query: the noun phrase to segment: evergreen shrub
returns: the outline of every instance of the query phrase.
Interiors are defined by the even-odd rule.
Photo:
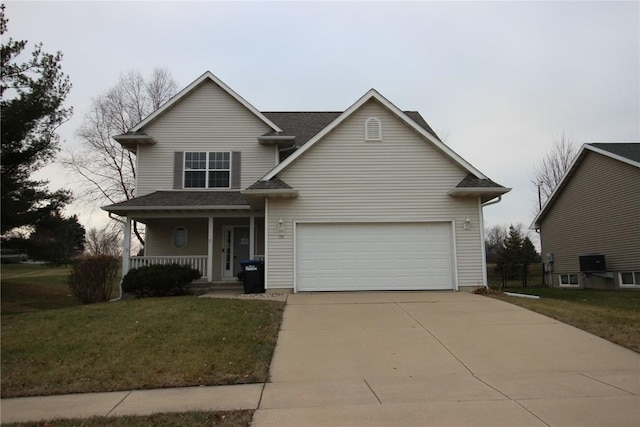
[[[133,269],[128,272],[123,279],[122,286],[124,292],[132,294],[138,297],[156,297],[186,295],[190,293],[190,287],[192,282],[202,277],[200,271],[187,265],[173,264],[155,265],[145,266]]]

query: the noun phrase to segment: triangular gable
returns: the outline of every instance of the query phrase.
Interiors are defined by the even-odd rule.
[[[607,150],[586,143],[582,145],[581,149],[572,162],[567,171],[562,178],[560,182],[542,207],[540,211],[536,216],[530,226],[530,229],[535,229],[539,228],[539,221],[545,216],[547,212],[556,200],[576,170],[588,151],[594,152],[636,167],[640,167],[640,163],[626,157],[619,155]]]
[[[297,159],[330,132],[344,121],[368,101],[374,99],[380,103],[409,126],[435,146],[457,164],[470,173],[482,179],[488,178],[465,160],[419,125],[406,114],[374,89],[371,89],[363,96],[305,144],[285,160],[273,169],[260,180],[263,181],[268,181],[274,177]]]
[[[207,71],[147,117],[129,131],[132,132],[138,131],[156,119],[178,102],[188,95],[193,90],[206,80],[210,80],[221,88],[241,104],[272,129],[277,132],[282,132],[280,128],[244,99],[209,71]]]

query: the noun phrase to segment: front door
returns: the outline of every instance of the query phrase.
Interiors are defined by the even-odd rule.
[[[241,270],[240,262],[249,259],[249,241],[250,231],[249,227],[241,227],[225,226],[223,230],[223,278],[234,278]]]

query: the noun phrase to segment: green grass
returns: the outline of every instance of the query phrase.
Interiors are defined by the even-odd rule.
[[[523,285],[521,277],[513,278],[509,278],[506,282],[505,288],[533,287],[542,285],[542,280],[543,269],[542,264],[536,264],[528,265],[527,284]],[[496,266],[493,264],[487,263],[487,278],[489,286],[494,289],[500,289],[502,282],[502,276],[500,271],[496,271]]]
[[[131,300],[2,316],[2,397],[124,390],[187,386],[236,384],[262,382],[268,380],[268,371],[282,316],[284,304],[279,302],[217,299],[205,299],[188,296],[182,297]]]
[[[210,426],[223,427],[249,427],[254,410],[238,410],[236,411],[196,412],[174,413],[163,413],[146,416],[97,417],[82,419],[58,419],[52,420],[45,424],[41,422],[29,423],[20,423],[2,424],[6,427],[40,427],[44,426],[59,427],[99,427],[103,426],[118,427],[145,427],[149,426],[162,427],[171,427],[175,426],[190,427]]]
[[[490,295],[497,298],[548,316],[587,331],[640,353],[640,292],[635,291],[584,289],[539,288],[527,288],[505,289],[505,291],[541,296],[539,300],[511,297],[504,295]]]
[[[71,295],[67,281],[70,266],[54,267],[46,265],[28,264],[4,264],[0,267],[1,277],[1,311],[3,315],[37,311],[48,309],[55,309],[80,305],[79,301]]]

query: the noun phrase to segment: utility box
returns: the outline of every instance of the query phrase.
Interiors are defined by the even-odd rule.
[[[605,272],[608,270],[606,268],[605,255],[597,254],[593,254],[589,255],[583,255],[579,256],[579,263],[581,272]]]

